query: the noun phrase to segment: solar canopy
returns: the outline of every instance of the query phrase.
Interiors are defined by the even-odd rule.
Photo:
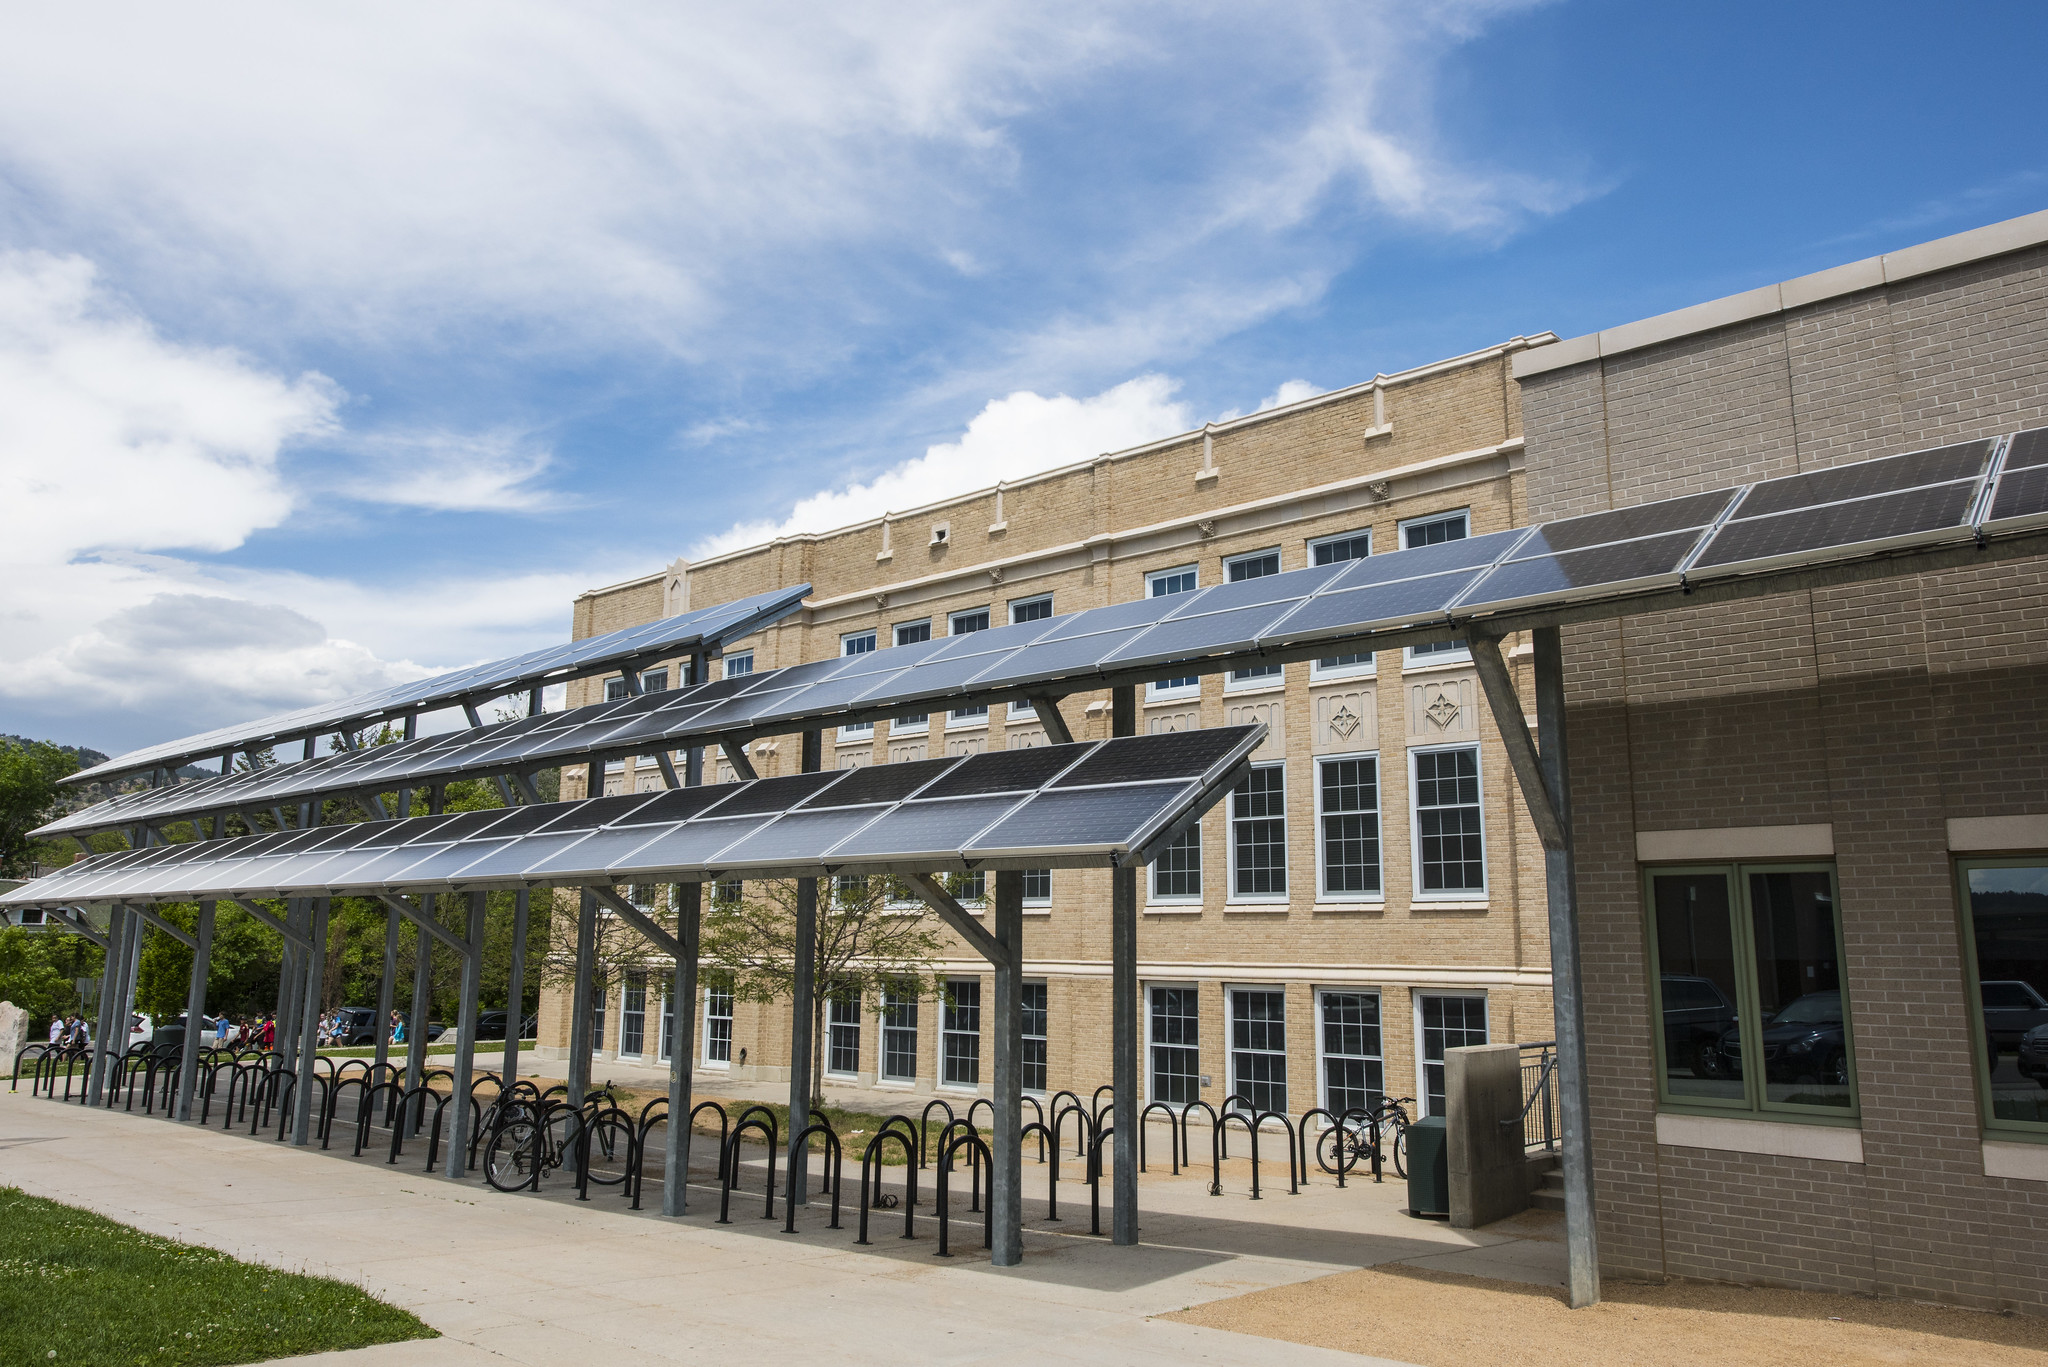
[[[1479,622],[1504,633],[1534,614],[1572,605],[1605,616],[1664,605],[1657,595],[1811,568],[2015,537],[2048,527],[2048,428],[1983,439],[1428,546],[730,679],[681,690],[125,796],[54,822],[41,833],[60,834],[293,802],[319,794],[384,791],[457,777],[538,770],[563,764],[1042,695],[1239,667],[1247,660],[1299,659],[1443,639]]]
[[[66,784],[109,778],[162,766],[172,766],[290,739],[350,729],[371,721],[432,710],[611,671],[634,661],[650,660],[700,648],[713,648],[750,634],[796,610],[811,585],[801,584],[732,602],[710,606],[611,633],[545,647],[526,654],[132,751],[66,778]]]
[[[1258,725],[1049,746],[562,803],[298,830],[219,841],[194,841],[96,856],[0,895],[0,905],[25,907],[232,897],[448,892],[539,886],[702,881],[729,876],[762,877],[1144,864],[1243,777],[1266,729]]]

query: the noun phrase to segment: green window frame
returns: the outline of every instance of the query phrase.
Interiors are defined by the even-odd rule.
[[[1832,861],[1735,863],[1644,866],[1642,888],[1650,986],[1653,1050],[1659,1109],[1677,1113],[1748,1117],[1841,1126],[1860,1125],[1860,1097],[1856,1075],[1852,1011],[1843,956],[1839,879]],[[1831,966],[1840,998],[1841,1040],[1837,1052],[1823,1024],[1781,1044],[1766,1034],[1765,995],[1758,973],[1758,918],[1754,878],[1762,875],[1825,873],[1832,920]],[[1660,943],[1659,880],[1709,879],[1724,878],[1729,931],[1726,951],[1735,988],[1733,1031],[1726,1029],[1725,992],[1714,989],[1722,1010],[1690,1013],[1675,984],[1698,975],[1667,974],[1665,947]],[[1706,1095],[1674,1089],[1674,1071],[1700,1080],[1716,1076],[1702,1063],[1702,1056],[1720,1058],[1717,1085],[1724,1091],[1739,1080],[1740,1094]],[[1820,1041],[1811,1082],[1800,1070],[1808,1065],[1791,1052],[1811,1039]],[[1801,1096],[1821,1096],[1829,1087],[1846,1088],[1846,1106],[1799,1100]],[[1755,1053],[1742,1042],[1764,1040],[1764,1067],[1745,1066],[1740,1055]],[[1700,1039],[1674,1040],[1674,1033],[1700,1032],[1700,1014],[1712,1018]],[[1768,1024],[1774,1032],[1787,1033],[1780,1010]],[[1666,1014],[1667,976],[1672,982],[1674,1013]],[[1673,944],[1673,963],[1685,967],[1685,950]],[[1693,1051],[1674,1068],[1674,1054],[1682,1049]],[[1732,1065],[1720,1053],[1721,1044],[1736,1058]],[[1788,992],[1781,977],[1778,996]]]
[[[2016,1041],[1994,1042],[1994,1033],[2010,1034],[2011,1021],[1994,1021],[1983,997],[1984,969],[1980,959],[1978,907],[1971,876],[1973,872],[2012,869],[2048,870],[2048,852],[2036,855],[1961,859],[1956,861],[1956,882],[1966,977],[1966,1000],[1969,1013],[1973,1068],[1979,1097],[1981,1126],[1986,1137],[2048,1143],[2048,1088],[2035,1079],[1997,1076],[2002,1068],[2016,1075],[2021,1065]],[[2009,982],[2020,972],[2009,960],[1996,966],[1995,982]],[[2037,969],[2030,980],[2036,995],[2048,997],[2048,986]],[[2031,1109],[2041,1119],[2027,1120],[2014,1112]],[[2044,920],[2039,933],[2048,934],[2048,920]],[[2006,1063],[2006,1054],[2013,1055],[2009,1068]]]

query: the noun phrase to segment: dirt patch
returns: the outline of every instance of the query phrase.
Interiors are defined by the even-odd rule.
[[[1220,1300],[1159,1318],[1437,1367],[1464,1367],[1486,1361],[1559,1361],[1611,1367],[1661,1367],[1681,1362],[1697,1367],[1859,1367],[1868,1364],[1970,1364],[1974,1367],[2048,1367],[2048,1320],[1853,1296],[1700,1283],[1604,1283],[1602,1304],[1574,1312],[1551,1290],[1400,1265],[1339,1274]]]

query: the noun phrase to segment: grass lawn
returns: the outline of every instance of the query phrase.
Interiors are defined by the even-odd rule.
[[[128,1364],[211,1367],[437,1336],[418,1318],[343,1282],[246,1264],[215,1250],[155,1236],[81,1210],[0,1186],[0,1363],[124,1367]]]

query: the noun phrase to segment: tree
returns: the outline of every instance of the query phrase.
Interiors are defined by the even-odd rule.
[[[933,992],[944,992],[934,968],[944,943],[925,909],[906,907],[900,885],[888,877],[841,877],[823,883],[816,918],[814,973],[810,1001],[792,1004],[811,1013],[811,1067],[813,1095],[822,1088],[825,1003],[837,996],[863,995],[885,989],[924,995],[928,975]],[[742,884],[757,895],[714,896],[701,921],[701,960],[729,979],[736,998],[765,1003],[793,1000],[795,989],[797,883],[791,879]]]
[[[77,1005],[76,979],[101,976],[105,952],[84,937],[62,932],[13,926],[0,929],[0,1000],[11,1001],[42,1022]]]
[[[0,877],[20,878],[29,876],[38,844],[28,834],[53,817],[59,808],[58,781],[77,770],[77,758],[46,742],[17,743],[12,740],[0,740]]]
[[[605,1002],[630,973],[652,975],[666,965],[665,957],[633,926],[600,906],[596,916],[591,978],[594,1001]],[[537,977],[551,987],[574,989],[580,895],[572,893],[555,900],[552,922],[552,945]],[[624,897],[647,910],[651,920],[674,932],[676,918],[663,893],[652,884],[615,889]],[[543,920],[547,904],[539,893],[534,906],[535,920]]]

